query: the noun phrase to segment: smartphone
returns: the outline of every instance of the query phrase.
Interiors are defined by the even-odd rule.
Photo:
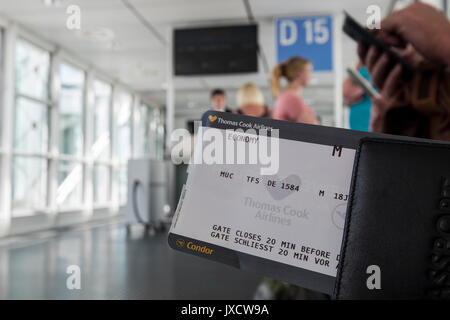
[[[367,46],[374,46],[379,49],[379,50],[388,54],[390,58],[390,64],[389,68],[393,69],[392,68],[398,63],[402,65],[402,79],[406,81],[410,80],[416,71],[414,67],[404,59],[392,50],[390,45],[382,41],[375,36],[360,24],[346,12],[344,10],[345,18],[343,27],[343,31],[354,40],[358,42],[361,42]]]
[[[352,81],[361,87],[367,95],[371,98],[378,96],[377,92],[367,80],[363,77],[361,75],[355,68],[347,68],[347,72],[349,75]]]

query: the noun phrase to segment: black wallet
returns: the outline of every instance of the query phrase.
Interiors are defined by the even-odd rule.
[[[338,270],[334,293],[336,299],[429,299],[450,297],[450,144],[404,141],[374,138],[366,138],[361,141],[356,155]],[[379,269],[379,288],[373,288],[368,282],[373,272],[373,266]]]

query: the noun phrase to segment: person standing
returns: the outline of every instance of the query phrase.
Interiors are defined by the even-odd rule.
[[[211,92],[210,101],[212,107],[214,111],[228,112],[232,112],[227,106],[227,100],[226,95],[224,90],[219,88],[216,88]]]
[[[237,104],[239,109],[236,110],[236,113],[256,117],[270,117],[270,111],[268,107],[264,103],[264,98],[263,94],[259,88],[255,84],[251,83],[245,83],[239,90],[237,94]]]
[[[276,99],[274,110],[272,116],[273,119],[312,124],[319,124],[316,114],[304,101],[301,97],[302,89],[308,86],[311,76],[313,67],[312,63],[308,60],[299,56],[295,56],[280,64],[274,68],[272,75],[271,83],[272,91]],[[285,78],[288,83],[286,87],[282,89],[280,87],[280,82],[281,78]]]

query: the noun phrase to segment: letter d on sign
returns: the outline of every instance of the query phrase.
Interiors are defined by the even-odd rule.
[[[280,44],[283,46],[289,46],[293,44],[297,41],[297,26],[295,22],[291,20],[282,20],[279,27],[280,33]],[[289,37],[288,36],[288,28],[290,32]]]
[[[79,266],[75,265],[71,265],[67,267],[66,273],[71,275],[67,278],[66,283],[66,285],[67,289],[72,290],[77,289],[75,290],[80,290],[81,288],[81,271]]]
[[[377,289],[377,290],[381,289],[381,271],[379,266],[375,265],[371,265],[367,267],[366,272],[367,274],[371,274],[368,278],[366,282],[367,288],[370,290]]]

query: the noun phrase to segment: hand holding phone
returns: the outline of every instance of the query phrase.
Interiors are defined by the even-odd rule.
[[[409,44],[427,60],[436,64],[440,64],[450,66],[450,23],[443,11],[421,1],[417,1],[412,4],[400,10],[396,10],[383,19],[382,24],[382,39],[390,43],[401,42]]]
[[[345,11],[345,19],[343,27],[343,31],[353,39],[358,42],[362,43],[366,48],[373,46],[379,51],[386,54],[389,58],[389,63],[386,68],[389,70],[393,69],[397,64],[401,65],[402,70],[401,73],[401,78],[405,81],[410,80],[416,71],[414,67],[408,62],[393,51],[390,45],[382,41],[362,26],[354,19],[347,13]]]

